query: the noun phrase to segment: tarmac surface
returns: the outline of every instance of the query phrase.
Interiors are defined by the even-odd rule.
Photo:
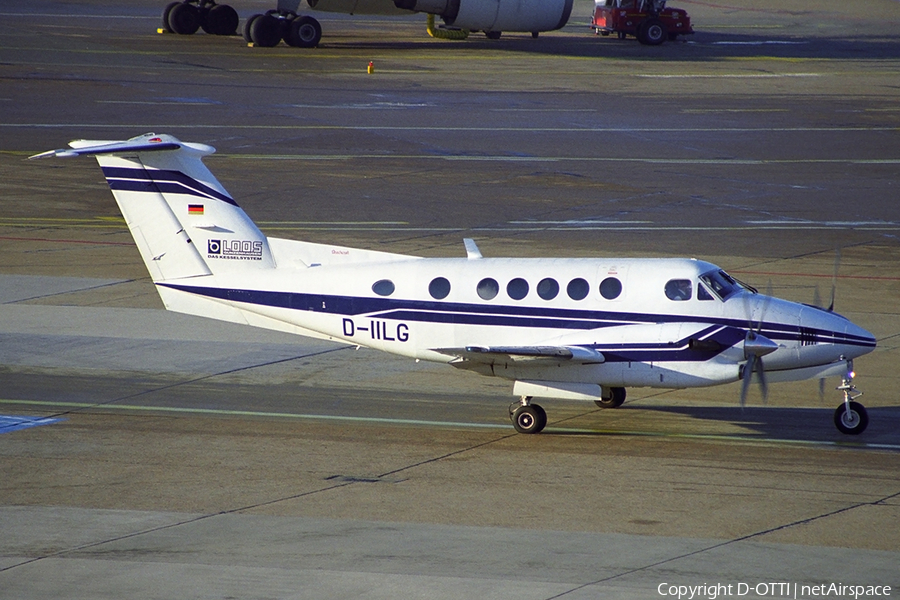
[[[156,35],[161,5],[90,0],[76,4],[10,0],[0,12],[0,349],[0,598],[648,598],[679,595],[677,586],[727,586],[693,591],[700,597],[852,597],[853,593],[816,593],[814,585],[900,586],[900,406],[896,395],[900,307],[900,209],[896,200],[900,154],[900,3],[888,0],[802,4],[680,1],[694,19],[694,38],[653,48],[589,33],[590,2],[577,1],[570,24],[560,32],[452,42],[429,39],[422,15],[395,19],[319,14],[325,34],[319,49],[248,48],[239,37]],[[790,300],[828,304],[834,284],[836,310],[877,335],[878,349],[855,363],[871,426],[859,437],[842,436],[832,425],[836,381],[772,384],[766,406],[755,392],[741,411],[738,385],[687,391],[634,390],[617,411],[565,401],[544,401],[551,423],[540,436],[515,435],[507,419],[508,383],[362,349],[165,313],[94,160],[25,161],[76,138],[123,139],[150,130],[216,146],[206,164],[268,235],[430,256],[462,256],[462,237],[474,237],[489,256],[697,256]],[[242,20],[270,2],[236,2]]]

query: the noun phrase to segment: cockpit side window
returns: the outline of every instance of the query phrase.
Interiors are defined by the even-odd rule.
[[[714,296],[709,292],[703,284],[699,284],[697,287],[697,296],[698,300],[705,301],[709,301],[714,300]]]
[[[692,296],[692,281],[685,279],[675,279],[667,282],[665,286],[665,293],[667,298],[674,301],[683,301],[690,300]]]
[[[721,270],[717,271],[711,271],[700,276],[700,280],[717,296],[722,300],[726,300],[730,296],[744,289],[754,292],[756,291],[751,288],[744,286],[724,271]]]

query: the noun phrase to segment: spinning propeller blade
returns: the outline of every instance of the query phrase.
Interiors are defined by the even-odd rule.
[[[765,370],[762,357],[775,351],[779,347],[776,343],[761,334],[764,319],[771,297],[771,280],[767,286],[766,293],[763,298],[759,318],[754,326],[753,312],[751,304],[752,295],[747,291],[744,299],[748,320],[748,328],[744,342],[744,356],[747,361],[742,372],[742,384],[740,400],[741,407],[745,406],[747,395],[754,372],[756,372],[763,400],[767,400],[768,387],[765,375]]]

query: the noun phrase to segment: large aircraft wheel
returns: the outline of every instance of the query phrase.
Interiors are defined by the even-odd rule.
[[[500,39],[502,32],[500,31],[486,31],[485,34],[487,38],[492,40],[496,40]]]
[[[168,33],[173,33],[173,32],[169,24],[169,14],[173,8],[182,2],[177,1],[173,1],[166,5],[163,11],[162,16],[162,29]]]
[[[250,35],[250,30],[254,21],[264,15],[258,14],[254,14],[245,21],[244,26],[242,30],[242,34],[245,41],[249,44],[253,41]]]
[[[196,6],[181,1],[169,9],[167,19],[170,30],[176,34],[187,35],[194,34],[199,28],[201,23],[200,12]]]
[[[857,435],[863,432],[867,428],[868,422],[867,412],[864,406],[854,401],[850,401],[848,407],[843,403],[838,406],[834,414],[834,422],[838,430],[842,433],[850,435]]]
[[[515,430],[520,433],[529,434],[539,433],[547,425],[547,414],[541,406],[533,404],[518,407],[512,414],[512,420]]]
[[[253,44],[263,47],[274,47],[282,40],[282,21],[271,14],[260,15],[251,22],[249,28],[249,36]]]
[[[601,408],[616,408],[622,405],[626,398],[626,389],[621,387],[614,387],[610,389],[611,394],[609,398],[603,398],[599,400],[595,400],[596,405]]]
[[[219,4],[210,8],[206,14],[201,26],[206,33],[216,35],[234,35],[238,29],[239,19],[237,12],[230,5]]]
[[[308,16],[303,16],[293,19],[290,23],[285,41],[288,45],[296,47],[307,48],[315,47],[321,39],[322,33],[321,26],[317,20]]]

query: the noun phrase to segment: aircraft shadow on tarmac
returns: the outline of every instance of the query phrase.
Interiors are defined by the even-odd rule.
[[[900,406],[868,408],[869,426],[865,432],[857,436],[844,435],[837,431],[832,420],[835,407],[825,408],[781,408],[761,406],[746,407],[732,406],[711,407],[691,406],[644,406],[627,404],[615,410],[620,411],[636,410],[658,412],[701,421],[716,421],[728,427],[710,427],[704,424],[697,428],[685,427],[681,421],[675,424],[657,425],[647,428],[646,433],[652,436],[656,431],[661,435],[677,435],[704,437],[722,436],[752,440],[772,440],[845,444],[849,446],[876,444],[895,446],[900,450]],[[620,421],[602,434],[613,432],[621,427],[624,433],[629,427]],[[627,421],[634,424],[636,432],[644,432],[638,416]],[[558,429],[543,432],[550,435],[563,433]],[[739,427],[742,431],[735,433],[733,427]],[[601,418],[605,411],[600,410]]]
[[[651,59],[685,61],[712,61],[735,58],[768,57],[788,59],[848,59],[863,60],[900,58],[900,39],[874,35],[843,38],[804,37],[787,35],[698,32],[658,46],[644,46],[632,38],[620,40],[612,36],[605,37],[592,34],[585,25],[584,36],[545,34],[535,41],[529,34],[513,33],[505,35],[499,40],[489,40],[480,33],[472,33],[466,41],[442,41],[451,53],[454,48],[465,50],[503,51],[581,57],[599,57],[645,61]],[[322,46],[416,51],[434,48],[435,41],[426,38],[419,42],[392,41],[388,38],[373,40],[345,42],[324,38]]]

